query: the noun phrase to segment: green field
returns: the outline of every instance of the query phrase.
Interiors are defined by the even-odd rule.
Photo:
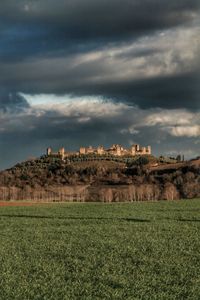
[[[109,204],[52,204],[29,207],[0,207],[0,299],[18,299],[22,300],[37,299],[55,300],[60,299],[89,299],[93,300],[98,299],[200,299],[200,200],[149,203]]]

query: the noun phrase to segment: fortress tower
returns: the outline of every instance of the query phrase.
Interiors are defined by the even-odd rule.
[[[97,154],[102,155],[105,153],[104,148],[103,146],[98,146],[97,149]]]
[[[135,145],[136,149],[136,152],[139,152],[140,150],[140,145],[138,144]]]
[[[132,145],[130,151],[131,155],[134,155],[132,156],[136,155],[136,145]]]
[[[52,149],[49,147],[48,147],[46,152],[47,156],[51,155],[52,153]]]
[[[151,146],[147,146],[146,150],[147,154],[149,154],[150,156],[151,152]]]
[[[86,148],[84,147],[80,147],[79,153],[82,154],[86,154]]]
[[[117,156],[121,156],[121,146],[120,145],[116,145],[116,152],[115,152]]]
[[[63,147],[59,149],[58,154],[61,156],[62,160],[65,158],[65,151],[64,147]]]

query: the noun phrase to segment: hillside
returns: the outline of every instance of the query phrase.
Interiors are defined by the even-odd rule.
[[[160,163],[154,156],[146,157],[137,157],[131,160],[129,158],[119,159],[111,157],[105,157],[97,159],[93,157],[82,157],[65,161],[58,158],[44,156],[38,159],[31,160],[15,165],[13,168],[0,172],[0,200],[24,200],[55,201],[123,201],[148,200],[190,198],[200,197],[200,159],[187,162],[171,163]]]

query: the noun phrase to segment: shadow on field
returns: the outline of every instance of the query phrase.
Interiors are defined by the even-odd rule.
[[[186,222],[200,222],[200,220],[196,219],[177,219],[177,221]]]
[[[114,221],[114,220],[132,222],[142,222],[147,223],[145,222],[150,222],[150,220],[133,218],[122,218],[118,217],[114,218],[113,217],[109,218],[101,217],[64,217],[44,216],[34,215],[10,215],[2,214],[4,215],[0,215],[0,217],[11,218],[23,218],[40,219],[55,219],[64,220],[105,220]]]
[[[200,212],[200,209],[197,208],[196,210],[196,208],[192,209],[177,209],[170,207],[171,208],[167,211],[174,212]],[[166,211],[166,209],[152,209],[149,211],[154,212],[158,212],[165,213]]]
[[[152,222],[150,220],[142,219],[128,218],[118,218],[118,219],[130,222],[148,222],[146,223]]]

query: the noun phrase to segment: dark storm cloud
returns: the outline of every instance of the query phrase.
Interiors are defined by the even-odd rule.
[[[198,20],[199,8],[199,0],[165,1],[150,0],[136,1],[102,0],[68,1],[61,0],[56,3],[52,0],[27,1],[23,0],[16,1],[4,0],[1,3],[0,16],[0,67],[1,71],[0,78],[0,87],[7,90],[8,95],[11,90],[32,93],[55,93],[60,94],[69,93],[83,95],[96,95],[109,96],[121,100],[121,98],[130,103],[135,103],[144,107],[162,106],[160,107],[177,107],[184,105],[196,108],[199,91],[196,78],[196,71],[180,71],[176,74],[166,76],[164,71],[162,76],[155,74],[154,78],[133,78],[131,73],[135,66],[130,66],[129,78],[115,78],[116,73],[122,73],[123,66],[119,60],[130,61],[136,58],[155,57],[153,63],[157,67],[165,62],[166,57],[159,57],[159,53],[166,51],[158,47],[159,37],[155,42],[154,46],[147,46],[140,49],[129,49],[115,55],[113,63],[113,57],[94,61],[90,60],[72,64],[75,56],[86,54],[92,51],[103,51],[107,49],[107,53],[113,47],[122,47],[131,43],[137,37],[143,36],[147,38],[152,37],[155,30],[173,30],[172,27],[182,25],[187,29],[193,30],[192,21]],[[181,66],[183,62],[179,57],[180,48],[178,49],[173,61]],[[145,67],[148,68],[152,61],[148,60]],[[172,40],[172,49],[176,40]],[[187,103],[189,95],[191,101]],[[199,67],[199,62],[195,63]]]
[[[157,77],[152,79],[148,79],[122,82],[105,84],[98,86],[99,85],[84,87],[86,95],[89,91],[97,94],[102,93],[107,96],[113,98],[117,101],[121,99],[128,103],[133,105],[136,104],[145,109],[156,107],[167,108],[186,108],[190,110],[195,110],[200,109],[200,87],[199,83],[200,77],[200,70],[197,71],[169,76]]]
[[[15,93],[11,92],[10,91],[8,95],[8,92],[2,90],[0,93],[0,112],[7,113],[18,113],[25,110],[25,109],[29,107],[29,105],[25,99],[21,96]]]
[[[200,77],[200,69],[193,70],[189,72],[168,75],[156,76],[152,78],[129,79],[115,78],[110,74],[110,70],[101,63],[85,64],[76,68],[70,67],[70,62],[67,69],[63,64],[63,60],[49,63],[49,61],[39,64],[32,68],[29,65],[24,67],[20,65],[9,71],[13,74],[9,76],[4,82],[6,75],[6,69],[3,73],[3,77],[0,73],[0,82],[2,81],[4,86],[9,90],[9,86],[17,90],[33,94],[47,93],[66,94],[72,94],[81,96],[86,95],[100,95],[114,99],[117,101],[123,101],[132,105],[137,105],[146,109],[154,107],[173,108],[180,108],[184,107],[193,110],[200,109],[199,96],[200,98],[200,87],[199,83]],[[12,96],[12,101],[8,99],[10,96],[5,94],[2,98],[3,103],[8,105],[18,103],[19,101],[19,95],[14,101],[14,93]],[[99,80],[95,80],[96,75],[103,78]],[[26,105],[24,100],[20,99],[21,103]],[[106,75],[106,80],[103,79]],[[50,72],[52,68],[54,71]]]
[[[159,113],[171,114],[165,108],[172,110],[173,116],[179,115],[177,111],[187,110],[193,113],[200,110],[199,104],[200,88],[200,68],[199,53],[200,49],[199,28],[200,0],[62,0],[1,0],[0,8],[0,169],[32,155],[39,155],[50,145],[57,148],[62,145],[74,150],[82,144],[102,144],[109,145],[117,142],[127,145],[132,142],[144,144],[157,144],[154,154],[169,153],[185,147],[190,157],[196,154],[198,146],[195,140],[199,133],[198,115],[194,115],[194,121],[191,128],[186,124],[174,131],[174,123],[165,125],[157,124],[142,127],[139,120],[145,123],[154,110],[159,107]],[[92,96],[97,100],[99,96],[107,102],[117,106],[121,114],[114,115],[115,106],[98,107],[98,100],[95,108],[90,106],[91,99],[89,97],[83,112],[80,105],[74,107],[70,115],[71,103],[67,108],[64,116],[46,101],[46,108],[37,109],[28,102],[28,95],[53,94],[56,103],[58,95],[70,94],[75,97]],[[105,113],[97,116],[93,112],[99,109]],[[110,114],[108,118],[104,115],[108,110]],[[13,147],[16,151],[13,158]]]
[[[104,43],[123,42],[127,39],[132,39],[156,30],[161,30],[184,24],[195,19],[195,15],[199,9],[199,0],[169,1],[165,0],[161,1],[149,0],[124,0],[123,2],[119,0],[75,0],[71,1],[67,0],[61,0],[57,2],[52,0],[28,1],[20,0],[16,1],[6,0],[2,0],[0,8],[0,17],[1,39],[4,46],[1,48],[0,57],[4,58],[21,59],[29,56],[45,54],[57,55],[55,51],[59,51],[66,53],[74,51],[85,51],[89,48],[95,48],[100,46],[104,46]]]
[[[132,33],[139,31],[146,30],[167,28],[184,23],[193,19],[193,15],[199,8],[199,0],[194,0],[170,1],[164,0],[160,1],[152,0],[145,0],[141,1],[137,0],[110,0],[75,0],[71,1],[67,0],[60,0],[56,4],[54,0],[47,0],[31,1],[19,0],[14,2],[11,0],[3,0],[1,3],[1,10],[0,15],[6,22],[29,23],[35,23],[44,24],[55,29],[56,25],[60,29],[65,29],[66,36],[70,36],[74,38],[90,37],[113,36],[117,36]]]

